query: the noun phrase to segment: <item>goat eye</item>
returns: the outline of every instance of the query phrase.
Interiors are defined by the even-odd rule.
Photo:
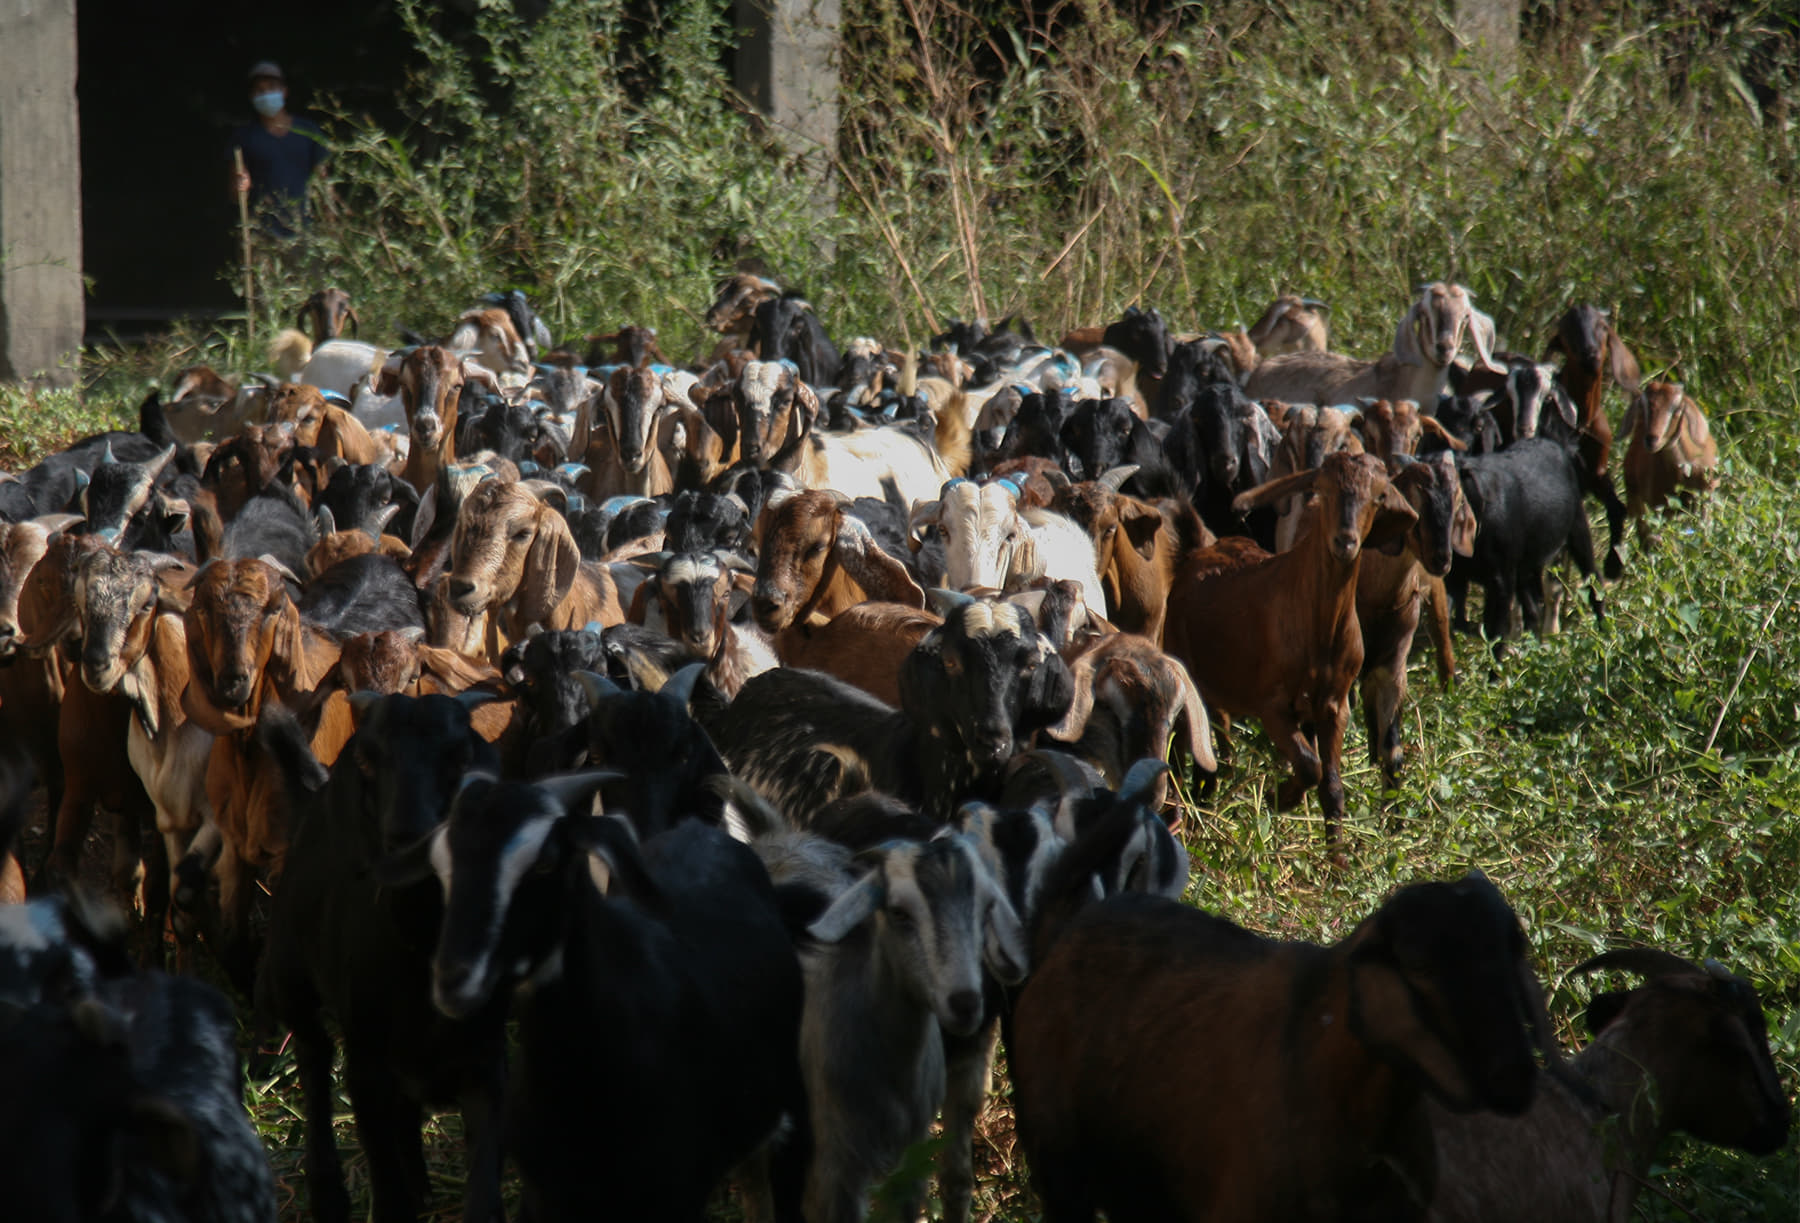
[[[890,923],[899,931],[903,932],[912,930],[916,924],[912,914],[906,910],[898,908],[892,908],[887,911]]]
[[[526,542],[530,540],[533,533],[531,529],[525,528],[514,532],[511,538],[513,542],[518,543]]]
[[[946,673],[952,677],[959,676],[963,669],[961,661],[956,656],[946,654],[943,659],[943,666]]]

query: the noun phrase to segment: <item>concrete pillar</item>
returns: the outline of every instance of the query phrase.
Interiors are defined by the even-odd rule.
[[[81,242],[79,129],[75,88],[77,69],[75,0],[0,0],[0,380],[42,379],[58,386],[74,382],[84,325]]]
[[[840,0],[735,0],[735,20],[739,29],[746,31],[736,56],[735,80],[738,90],[769,117],[779,138],[793,153],[815,163],[821,173],[829,166],[825,153],[835,151],[838,116],[838,75],[836,62]]]
[[[1455,0],[1454,19],[1457,36],[1473,49],[1474,61],[1491,84],[1504,83],[1516,74],[1521,13],[1521,0]]]

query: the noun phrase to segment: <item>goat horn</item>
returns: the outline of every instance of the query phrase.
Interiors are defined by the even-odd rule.
[[[117,463],[112,447],[110,439],[104,443],[103,453],[99,461],[99,465],[112,465]]]
[[[1574,973],[1583,975],[1600,970],[1616,970],[1636,973],[1648,978],[1669,975],[1694,973],[1705,971],[1691,962],[1661,949],[1646,947],[1632,947],[1612,950],[1593,957],[1576,967]]]
[[[335,516],[328,506],[321,505],[315,512],[321,538],[328,537],[336,533]]]
[[[578,671],[576,678],[590,702],[596,704],[604,697],[620,695],[624,691],[608,677],[589,671]]]
[[[1319,310],[1331,310],[1329,303],[1316,298],[1304,297],[1300,299],[1302,305],[1310,309]]]
[[[1112,468],[1102,474],[1096,481],[1115,493],[1119,492],[1122,485],[1140,470],[1140,465],[1128,464]]]
[[[401,506],[390,504],[376,511],[371,517],[369,531],[372,538],[378,543],[381,535],[389,523],[400,511]]]
[[[933,611],[946,619],[956,609],[978,601],[973,596],[957,591],[934,587],[926,592]]]
[[[684,709],[690,705],[696,685],[705,669],[705,664],[696,662],[688,664],[671,675],[660,690],[662,694],[674,697]]]
[[[598,769],[552,776],[538,779],[534,784],[551,796],[559,806],[566,809],[593,794],[602,784],[625,779],[626,774],[618,770]]]

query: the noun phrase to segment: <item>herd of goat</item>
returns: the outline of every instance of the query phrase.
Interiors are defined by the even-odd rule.
[[[455,1107],[465,1134],[464,1219],[501,1219],[504,1165],[516,1168],[526,1218],[702,1220],[729,1184],[747,1220],[918,1219],[931,1175],[904,1155],[942,1124],[935,1176],[944,1219],[966,1223],[976,1185],[972,1138],[1004,1036],[1016,1130],[1047,1220],[1623,1220],[1666,1134],[1764,1153],[1785,1144],[1790,1114],[1754,989],[1722,967],[1643,947],[1610,951],[1576,968],[1643,977],[1589,1003],[1591,1044],[1564,1058],[1512,908],[1482,875],[1403,887],[1332,946],[1270,940],[1182,903],[1190,866],[1173,828],[1172,763],[1215,774],[1214,721],[1254,716],[1288,765],[1279,805],[1319,798],[1327,854],[1340,854],[1342,741],[1356,689],[1384,786],[1400,774],[1407,663],[1421,618],[1446,685],[1473,581],[1491,648],[1557,620],[1546,571],[1566,555],[1605,614],[1584,499],[1605,505],[1611,579],[1626,519],[1714,488],[1717,455],[1703,414],[1677,383],[1646,381],[1602,310],[1577,305],[1554,328],[1560,367],[1504,352],[1462,285],[1422,285],[1378,360],[1330,353],[1322,303],[1284,296],[1249,330],[1173,337],[1155,310],[1039,344],[1023,322],[956,324],[919,354],[858,337],[839,349],[801,296],[738,274],[707,312],[719,350],[682,368],[639,326],[558,348],[520,293],[489,295],[441,338],[390,351],[341,334],[358,321],[346,293],[318,292],[274,346],[275,372],[236,385],[200,366],[141,405],[139,429],[92,436],[0,482],[0,854],[0,1003],[0,1160],[18,1219],[266,1221],[276,1213],[268,1162],[243,1109],[234,1008],[185,969],[202,947],[244,995],[259,1046],[290,1034],[306,1118],[305,1187],[316,1219],[353,1216],[332,1128],[338,1045],[377,1223],[414,1219],[430,1205],[421,1117]],[[112,814],[111,907],[67,886],[79,877],[95,807]],[[41,782],[50,844],[26,895],[26,826]],[[1609,470],[1608,380],[1625,392],[1621,501]]]

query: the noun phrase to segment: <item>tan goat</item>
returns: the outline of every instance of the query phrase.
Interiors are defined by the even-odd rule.
[[[1493,360],[1494,328],[1491,318],[1473,308],[1468,290],[1460,285],[1435,282],[1425,285],[1399,324],[1392,350],[1375,360],[1361,360],[1330,352],[1297,352],[1262,360],[1246,379],[1245,390],[1253,399],[1279,399],[1291,403],[1344,404],[1362,398],[1405,399],[1434,404],[1448,383],[1449,370],[1466,336],[1472,341],[1480,367],[1501,372]]]
[[[1663,508],[1672,496],[1679,496],[1685,506],[1693,502],[1695,494],[1710,492],[1718,486],[1718,453],[1707,420],[1698,405],[1686,395],[1681,383],[1650,382],[1634,397],[1619,430],[1626,438],[1623,466],[1628,517],[1636,519],[1640,543],[1647,547],[1653,540],[1644,517],[1647,510]]]

